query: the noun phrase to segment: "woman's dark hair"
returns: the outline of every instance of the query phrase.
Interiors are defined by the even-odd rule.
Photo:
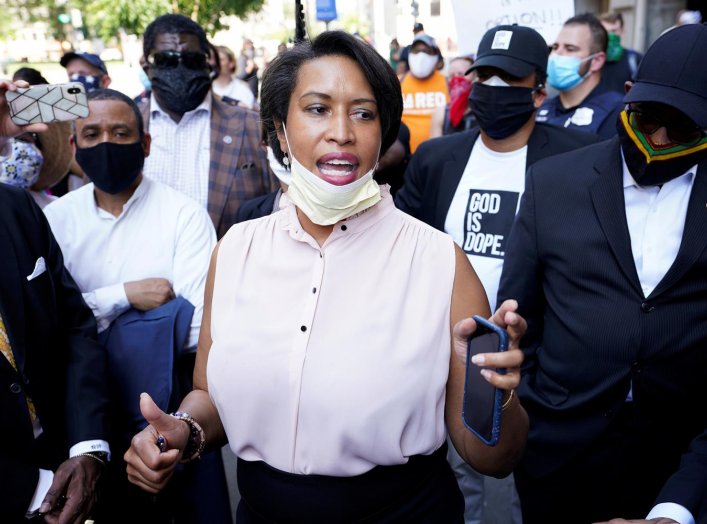
[[[144,31],[143,38],[143,54],[147,58],[154,47],[157,35],[164,34],[191,34],[197,37],[201,48],[205,54],[209,54],[209,44],[204,29],[198,24],[189,18],[185,16],[177,14],[166,14],[160,16],[151,22]]]
[[[41,74],[38,70],[28,67],[20,67],[13,75],[12,80],[15,81],[19,80],[23,80],[27,82],[31,85],[36,85],[47,84],[49,83]]]
[[[342,56],[350,58],[358,64],[371,87],[376,99],[382,132],[381,157],[397,138],[403,106],[400,82],[387,61],[370,46],[351,35],[342,31],[330,31],[319,34],[313,41],[303,41],[272,60],[262,78],[260,112],[268,143],[280,163],[284,155],[279,146],[276,122],[286,124],[290,98],[297,84],[299,68],[309,61],[328,56]]]

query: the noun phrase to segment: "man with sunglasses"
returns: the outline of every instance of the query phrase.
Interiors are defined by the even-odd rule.
[[[151,82],[152,95],[141,104],[141,111],[152,138],[152,154],[145,160],[144,175],[164,183],[192,198],[207,209],[220,239],[235,221],[235,217],[241,202],[276,190],[279,184],[269,172],[265,150],[261,147],[259,119],[257,113],[238,107],[237,103],[227,103],[211,94],[211,85],[214,75],[208,61],[209,48],[204,29],[187,17],[169,14],[158,17],[145,30],[143,41],[146,73]]]
[[[650,47],[638,69],[635,84],[627,83],[626,106],[617,123],[618,137],[539,162],[529,169],[519,212],[508,242],[498,298],[517,297],[520,313],[529,321],[525,342],[527,363],[518,393],[530,419],[531,428],[525,455],[515,473],[525,523],[594,522],[622,515],[662,523],[707,523],[707,387],[707,213],[707,25],[690,25],[666,32]]]

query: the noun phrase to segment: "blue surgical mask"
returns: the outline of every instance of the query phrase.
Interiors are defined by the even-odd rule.
[[[149,78],[143,69],[141,68],[142,67],[138,68],[138,75],[139,79],[145,90],[146,91],[151,91],[151,82]]]
[[[585,76],[580,75],[579,71],[581,64],[585,61],[590,60],[596,55],[591,55],[583,59],[573,56],[568,56],[551,54],[549,58],[547,71],[548,75],[547,80],[550,86],[560,91],[567,91],[579,85],[590,73],[588,72]]]
[[[94,90],[101,88],[101,76],[73,74],[68,79],[73,82],[78,82],[84,85],[87,94],[88,93]]]

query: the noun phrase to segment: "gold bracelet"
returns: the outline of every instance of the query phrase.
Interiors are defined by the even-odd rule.
[[[83,457],[89,457],[97,461],[103,466],[105,467],[107,464],[107,462],[98,456],[96,454],[87,452],[88,453],[81,453],[77,454],[70,458]]]
[[[504,411],[508,409],[508,408],[511,404],[514,398],[515,394],[515,390],[511,388],[510,393],[510,394],[501,407],[501,411]]]

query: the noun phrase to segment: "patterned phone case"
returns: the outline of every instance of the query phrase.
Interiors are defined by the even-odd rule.
[[[39,85],[28,88],[19,88],[15,91],[6,91],[6,97],[9,105],[11,119],[18,125],[24,125],[42,122],[47,123],[51,122],[72,120],[88,116],[89,112],[85,90],[83,84],[76,82],[51,85]]]

